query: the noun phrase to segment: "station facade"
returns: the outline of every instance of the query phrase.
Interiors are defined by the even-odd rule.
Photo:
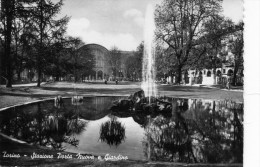
[[[109,81],[117,79],[122,80],[126,78],[126,71],[127,71],[125,66],[127,58],[134,55],[134,52],[128,51],[120,51],[120,58],[121,64],[120,62],[120,67],[118,68],[117,75],[113,73],[112,67],[110,61],[110,55],[109,57],[110,52],[108,49],[101,45],[97,44],[87,44],[78,49],[81,50],[83,49],[87,51],[86,52],[82,52],[80,53],[85,54],[84,56],[88,57],[88,54],[92,54],[94,56],[95,62],[95,66],[93,70],[95,71],[95,73],[85,77],[85,81],[91,81],[96,80],[100,81],[107,80]]]
[[[120,51],[120,67],[118,67],[117,75],[114,74],[111,66],[110,59],[110,55],[109,57],[110,52],[108,49],[101,45],[97,44],[87,44],[78,49],[80,50],[79,51],[80,57],[84,57],[86,59],[90,59],[91,55],[92,57],[93,55],[95,64],[94,65],[93,72],[90,73],[85,76],[82,80],[83,82],[92,81],[102,81],[106,80],[111,81],[116,79],[121,80],[126,79],[126,75],[127,71],[125,64],[126,61],[129,56],[133,56],[134,55],[134,51]],[[25,69],[20,73],[22,81],[37,81],[38,77],[36,69]],[[66,78],[61,76],[60,81],[73,81],[74,79],[73,74],[67,74]],[[52,76],[49,76],[42,74],[42,80],[45,81],[54,81],[56,77]],[[14,78],[17,78],[16,74]]]

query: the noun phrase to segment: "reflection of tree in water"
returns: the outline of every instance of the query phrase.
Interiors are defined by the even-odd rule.
[[[117,146],[122,143],[125,139],[125,128],[121,123],[116,120],[116,117],[110,117],[112,118],[108,121],[104,123],[102,123],[100,130],[100,138],[101,142],[106,142],[109,146],[113,146],[113,145]]]
[[[143,142],[144,146],[144,152],[147,158],[151,160],[187,162],[196,162],[225,163],[230,162],[237,163],[237,162],[241,163],[243,158],[243,105],[228,101],[221,102],[209,101],[208,102],[197,100],[190,100],[188,107],[186,101],[184,107],[179,106],[180,103],[177,100],[172,102],[174,109],[172,113],[172,117],[157,116],[156,118],[149,118],[149,122],[145,129],[145,137]]]
[[[85,103],[80,107],[81,112],[80,113],[80,117],[85,119],[88,120],[95,120],[100,119],[104,117],[110,113],[111,111],[108,109],[112,106],[112,102],[119,99],[120,97],[90,97],[85,99],[87,100],[83,102]]]
[[[195,108],[197,113],[196,121],[194,124],[193,137],[195,141],[202,141],[195,145],[194,143],[194,148],[196,148],[198,156],[201,155],[200,161],[207,162],[217,163],[218,162],[242,162],[243,156],[243,124],[242,126],[243,118],[243,108],[242,104],[237,104],[233,102],[229,101],[217,102],[213,101],[203,105],[206,106],[205,108],[201,103]]]
[[[73,136],[80,134],[84,129],[85,131],[86,124],[87,123],[77,118],[75,118],[70,120],[63,118],[65,117],[55,118],[51,117],[45,122],[46,132],[46,137],[47,135],[50,139],[48,142],[53,148],[58,149],[62,149],[62,143],[67,143],[76,147],[78,144],[79,142],[80,141]]]
[[[146,128],[146,132],[145,134],[146,138],[143,143],[144,145],[144,151],[147,158],[151,160],[169,161],[192,162],[197,162],[193,154],[192,150],[190,137],[186,128],[181,119],[176,117],[174,121],[172,118],[166,118],[162,116],[159,116],[152,120],[151,124]]]
[[[63,143],[67,143],[77,147],[79,141],[72,135],[81,133],[85,128],[86,124],[87,123],[77,118],[77,113],[73,110],[68,110],[64,107],[58,109],[53,107],[47,102],[39,103],[30,106],[29,109],[14,108],[9,111],[5,111],[9,114],[1,113],[3,118],[0,122],[0,130],[1,132],[18,139],[23,140],[29,143],[37,144],[43,146],[52,146],[53,149],[63,150]]]

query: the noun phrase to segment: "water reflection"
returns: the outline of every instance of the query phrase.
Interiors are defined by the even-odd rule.
[[[52,102],[45,102],[43,103],[38,103],[31,106],[22,108],[18,107],[11,109],[1,113],[1,118],[2,118],[0,122],[1,132],[5,134],[21,140],[23,140],[29,143],[36,144],[43,146],[51,147],[60,150],[64,150],[62,143],[68,143],[74,146],[78,146],[79,141],[73,136],[81,133],[85,128],[87,126],[87,122],[82,121],[77,117],[77,113],[73,110],[66,110],[61,106],[57,110]]]
[[[100,128],[100,138],[101,142],[105,142],[106,143],[110,146],[117,146],[122,143],[125,139],[125,128],[123,124],[122,126],[122,123],[118,121],[116,117],[112,116],[110,120],[102,124]]]
[[[71,99],[72,105],[82,105],[83,103],[83,96],[73,96]]]
[[[89,98],[84,98],[80,104],[76,103],[72,104],[71,99],[65,99],[63,104],[55,107],[54,101],[48,101],[20,107],[16,107],[0,112],[0,132],[13,137],[31,143],[51,147],[55,149],[61,150],[65,149],[74,152],[90,152],[97,155],[104,153],[127,155],[130,158],[155,161],[193,162],[212,163],[242,163],[243,157],[243,104],[239,104],[228,100],[224,101],[205,100],[195,99],[185,99],[163,98],[162,100],[172,103],[172,111],[165,113],[143,113],[139,111],[110,111],[113,101],[121,99],[123,97],[93,97]]]
[[[91,98],[86,98],[83,105],[79,106],[80,113],[80,117],[87,120],[97,120],[102,118],[109,114],[111,112],[110,109],[112,105],[112,102],[117,100],[123,97],[93,97]]]
[[[242,162],[243,148],[243,106],[230,101],[225,101],[219,102],[213,101],[191,100],[180,102],[180,99],[171,99],[172,103],[174,107],[172,113],[172,117],[164,117],[160,115],[153,119],[149,118],[148,126],[145,127],[145,136],[143,142],[145,155],[147,159],[154,160],[184,162],[208,162],[212,163],[227,162]]]

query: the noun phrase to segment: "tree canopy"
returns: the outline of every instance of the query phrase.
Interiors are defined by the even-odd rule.
[[[7,87],[12,87],[14,77],[17,81],[21,81],[21,77],[20,75],[23,70],[27,69],[30,81],[37,73],[37,86],[40,86],[40,84],[43,79],[43,74],[55,77],[58,80],[68,74],[75,74],[76,70],[78,73],[76,78],[83,75],[92,70],[94,62],[91,56],[89,61],[79,55],[78,50],[83,42],[78,38],[70,37],[66,35],[67,25],[69,21],[69,16],[57,17],[63,5],[63,0],[54,3],[50,0],[1,0],[0,31],[0,51],[2,56],[0,60],[1,66],[0,70],[1,80],[4,79]]]
[[[127,58],[126,63],[126,71],[127,77],[133,79],[131,80],[135,81],[142,78],[142,66],[143,56],[144,44],[143,42],[139,44],[139,45],[134,53],[134,55]]]
[[[197,69],[206,68],[213,69],[214,73],[216,68],[221,66],[221,63],[225,54],[223,48],[228,45],[224,42],[233,34],[239,30],[241,30],[241,26],[235,24],[229,19],[222,16],[222,0],[218,0],[214,1],[210,0],[164,0],[161,4],[156,7],[155,15],[156,27],[156,39],[162,43],[163,49],[159,49],[163,52],[157,54],[157,57],[163,58],[165,63],[164,73],[169,73],[169,71],[174,71],[177,78],[177,83],[181,83],[182,77],[181,79],[182,72],[188,69]]]

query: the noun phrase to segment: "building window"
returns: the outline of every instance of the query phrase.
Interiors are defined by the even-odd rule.
[[[217,72],[217,76],[220,77],[221,75],[221,71],[219,69]]]
[[[211,71],[208,71],[207,73],[207,77],[211,77]]]
[[[233,70],[229,69],[228,72],[229,73],[226,75],[231,76],[233,75]]]
[[[227,70],[223,69],[223,73],[226,73],[226,71]]]

